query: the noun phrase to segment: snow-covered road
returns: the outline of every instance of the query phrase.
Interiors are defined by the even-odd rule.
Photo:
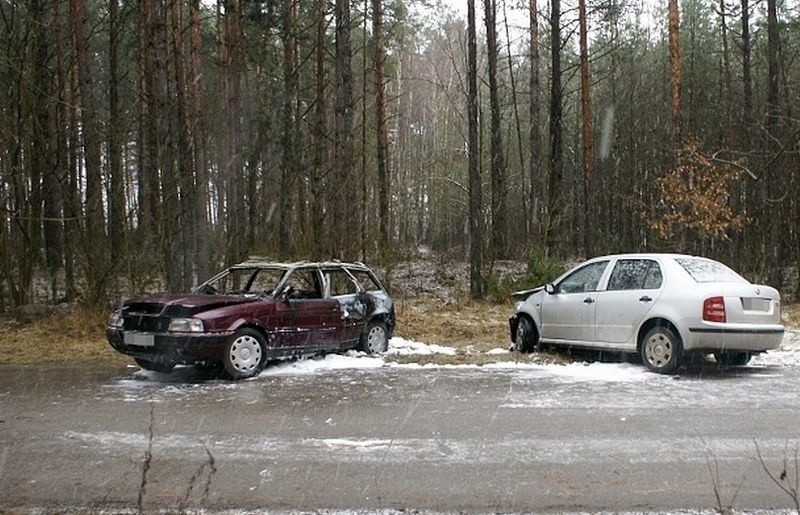
[[[661,376],[629,363],[574,363],[558,365],[504,362],[481,366],[396,365],[390,355],[454,354],[456,350],[395,338],[383,359],[354,353],[276,364],[251,380],[234,383],[201,376],[191,368],[182,368],[167,377],[130,368],[110,371],[55,367],[0,367],[0,511],[15,508],[79,506],[93,511],[134,507],[141,493],[145,507],[175,510],[182,506],[222,510],[337,510],[410,509],[471,512],[709,510],[717,509],[716,488],[723,503],[745,510],[786,510],[793,504],[768,478],[758,458],[759,451],[770,471],[780,475],[786,457],[788,480],[794,481],[793,460],[800,446],[800,334],[791,332],[780,349],[756,358],[749,367],[726,370],[703,366],[678,376]],[[142,489],[143,467],[148,449],[152,456]],[[501,357],[506,351],[500,347],[488,354]]]

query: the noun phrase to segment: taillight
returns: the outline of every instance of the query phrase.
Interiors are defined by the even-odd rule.
[[[703,320],[714,322],[726,322],[726,315],[724,298],[720,296],[705,299],[703,306]]]

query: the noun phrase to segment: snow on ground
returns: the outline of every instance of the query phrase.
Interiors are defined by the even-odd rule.
[[[795,329],[793,330],[787,330],[785,334],[780,348],[756,356],[752,359],[750,364],[754,366],[800,366],[800,330]]]
[[[427,344],[410,340],[400,337],[393,337],[390,341],[386,354],[395,355],[430,355],[434,354],[455,355],[457,352],[455,348],[442,346],[434,344]]]
[[[383,367],[402,368],[495,369],[528,370],[570,381],[604,381],[621,382],[642,381],[654,376],[641,365],[624,363],[591,363],[541,364],[506,361],[481,365],[441,365],[428,363],[424,365],[412,363],[399,364],[388,362],[378,356],[370,356],[360,352],[350,351],[344,354],[330,354],[309,359],[284,362],[269,366],[261,375],[291,375],[312,374],[328,370],[378,368]],[[800,330],[788,330],[780,348],[754,357],[750,366],[761,367],[784,366],[800,366]],[[452,356],[458,353],[455,348],[413,341],[400,337],[395,337],[390,340],[386,355],[441,355]],[[485,352],[490,356],[508,354],[508,349],[495,348]]]
[[[385,367],[409,369],[460,369],[503,370],[531,373],[555,378],[569,382],[632,382],[643,381],[655,376],[640,364],[618,363],[594,363],[578,362],[563,364],[540,364],[527,362],[501,361],[481,365],[469,364],[440,364],[396,363],[385,360],[383,356],[371,356],[355,350],[340,354],[330,354],[304,359],[282,361],[268,366],[260,376],[286,376],[315,374],[334,370],[373,369]],[[755,368],[784,367],[800,367],[800,330],[789,330],[786,334],[780,348],[754,357],[749,366]],[[456,348],[414,341],[399,337],[395,337],[390,340],[386,355],[419,356],[441,355],[452,356],[458,353]],[[132,379],[123,380],[121,386],[131,386],[140,383],[139,379],[157,379],[165,376],[152,372],[138,371]],[[500,356],[510,353],[507,349],[495,348],[484,352],[489,356]],[[138,396],[133,396],[130,400],[136,400]],[[232,385],[223,383],[227,388]]]

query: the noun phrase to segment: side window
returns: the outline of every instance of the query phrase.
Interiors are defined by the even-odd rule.
[[[320,284],[319,277],[315,269],[297,269],[292,271],[283,288],[283,292],[289,292],[289,299],[322,299],[322,291]]]
[[[595,291],[600,280],[608,264],[608,261],[600,261],[585,266],[573,272],[565,278],[559,283],[557,291],[561,293],[579,293]]]
[[[342,270],[326,270],[325,274],[327,278],[329,287],[329,292],[331,297],[354,294],[358,293],[358,287],[346,273]]]
[[[246,290],[249,285],[255,271],[254,269],[243,269],[233,268],[228,271],[228,273],[219,278],[211,284],[217,293],[224,294],[239,294],[246,293]]]
[[[258,269],[256,276],[252,280],[248,292],[256,294],[271,294],[285,273],[284,270],[268,268]]]
[[[347,269],[356,279],[361,287],[365,291],[378,291],[382,289],[376,282],[369,272],[362,270],[357,270]]]
[[[656,289],[660,288],[662,280],[661,270],[657,262],[652,260],[640,259],[624,259],[617,262],[612,272],[607,289],[609,291],[648,289]]]

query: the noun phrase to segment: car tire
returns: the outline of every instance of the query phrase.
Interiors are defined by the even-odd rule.
[[[379,354],[385,352],[388,348],[389,335],[388,330],[385,324],[378,320],[373,320],[367,324],[359,340],[358,350],[362,351],[368,354]]]
[[[751,358],[751,354],[748,352],[715,352],[714,355],[715,359],[720,366],[725,367],[735,367],[747,365]]]
[[[236,380],[255,376],[261,371],[266,363],[266,348],[264,336],[257,330],[250,328],[242,328],[233,335],[225,347],[222,359],[223,368],[230,378]]]
[[[136,363],[140,368],[144,370],[167,374],[171,372],[175,366],[175,363],[170,362],[158,361],[154,361],[141,358],[134,358]]]
[[[516,330],[515,339],[513,343],[513,350],[523,353],[525,353],[537,350],[538,338],[533,324],[529,318],[525,316],[519,318]]]
[[[654,372],[666,374],[675,372],[679,367],[683,360],[683,350],[681,341],[678,335],[671,329],[665,326],[657,326],[650,329],[644,336],[640,344],[640,354],[644,365],[650,370]]]

